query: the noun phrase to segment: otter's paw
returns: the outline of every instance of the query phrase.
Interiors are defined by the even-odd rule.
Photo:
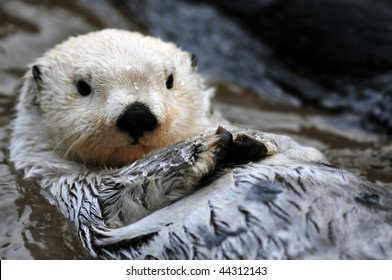
[[[246,163],[259,161],[268,155],[268,151],[266,145],[262,142],[251,136],[245,133],[240,132],[235,134],[235,137],[232,144],[227,151],[222,163],[225,165],[233,165],[246,164]]]
[[[201,180],[214,172],[216,168],[225,158],[229,149],[233,143],[233,138],[231,133],[220,126],[216,131],[203,134],[195,139],[185,142],[178,143],[172,147],[169,151],[175,151],[171,155],[170,161],[166,164],[168,168],[164,169],[164,172],[160,173],[161,185],[167,199],[172,202],[177,200],[191,193],[198,188]]]
[[[198,171],[204,175],[206,175],[214,170],[217,165],[224,161],[226,157],[228,152],[233,144],[233,137],[231,133],[227,130],[222,127],[218,127],[216,131],[204,134],[196,140],[195,140],[193,144],[192,155],[192,170],[196,172]]]

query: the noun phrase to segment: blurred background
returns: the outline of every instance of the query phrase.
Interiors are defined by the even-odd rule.
[[[392,2],[385,0],[247,0],[240,1],[230,0],[197,1],[186,0],[146,1],[126,0],[70,0],[66,1],[0,0],[0,259],[89,259],[81,246],[71,223],[41,196],[38,186],[22,180],[7,159],[9,128],[14,112],[14,106],[26,67],[45,51],[70,36],[110,27],[122,28],[156,36],[175,43],[180,47],[198,56],[199,70],[217,90],[215,106],[229,120],[240,125],[292,136],[300,143],[318,148],[328,157],[333,164],[365,177],[376,183],[392,187]]]

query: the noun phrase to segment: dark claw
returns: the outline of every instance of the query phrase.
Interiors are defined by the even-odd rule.
[[[234,140],[232,145],[229,148],[223,161],[223,164],[232,165],[246,164],[246,163],[258,161],[265,157],[267,153],[267,149],[264,144],[254,139],[247,135],[243,134],[238,134]]]
[[[218,127],[218,128],[214,134],[219,135],[219,140],[216,141],[210,144],[208,148],[212,148],[216,146],[217,146],[218,153],[216,155],[216,161],[220,163],[220,162],[224,161],[229,151],[233,144],[233,136],[229,131],[222,127]]]

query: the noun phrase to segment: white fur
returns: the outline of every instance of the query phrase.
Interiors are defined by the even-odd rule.
[[[28,118],[35,109],[30,103],[26,118],[18,112],[17,127],[30,133],[30,141],[44,141],[47,148],[62,157],[89,165],[112,166],[122,166],[130,163],[151,151],[174,143],[180,140],[196,135],[205,130],[216,125],[210,113],[210,102],[213,91],[207,89],[202,79],[191,65],[190,54],[181,50],[171,43],[166,43],[158,39],[131,32],[109,29],[71,38],[47,52],[32,65],[37,65],[42,73],[42,85],[38,90],[30,69],[27,73],[18,110],[22,110],[28,95],[36,99],[39,105],[38,117],[33,125]],[[115,127],[116,121],[126,107],[136,101],[144,103],[157,117],[159,124],[157,129],[144,135],[140,140],[140,145],[129,145],[132,141],[129,136]],[[78,93],[76,85],[78,80],[84,80],[92,87],[92,93],[88,96],[82,96]],[[174,85],[172,89],[166,89],[166,80],[171,73],[174,77]]]

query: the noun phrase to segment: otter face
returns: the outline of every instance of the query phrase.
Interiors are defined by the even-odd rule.
[[[77,160],[86,164],[110,166],[121,166],[133,162],[152,150],[172,144],[179,140],[194,136],[211,126],[210,101],[212,90],[206,89],[202,79],[195,71],[196,61],[194,56],[158,39],[135,33],[111,29],[72,38],[49,51],[35,63],[27,77],[35,87],[36,99],[45,129],[46,137],[52,141],[53,149],[67,158]]]

